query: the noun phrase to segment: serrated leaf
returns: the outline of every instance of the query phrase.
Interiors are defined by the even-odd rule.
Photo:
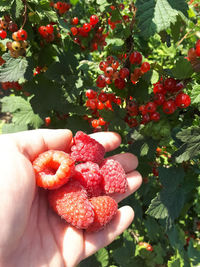
[[[8,58],[5,63],[1,66],[0,67],[0,82],[13,82],[17,81],[21,78],[24,78],[24,76],[27,70],[28,64],[28,63],[27,59],[23,57],[13,58],[8,56]]]
[[[33,112],[33,110],[29,102],[30,101],[27,101],[23,98],[19,96],[14,96],[10,95],[12,96],[5,97],[1,100],[2,106],[2,112],[11,112],[12,114],[12,123],[15,125],[21,125],[24,127],[28,126],[29,125],[33,127],[34,128],[39,128],[42,124],[43,122],[39,116]]]
[[[185,129],[180,132],[175,136],[183,142],[183,143],[178,149],[172,156],[176,161],[176,162],[180,163],[194,158],[200,154],[200,127],[194,126],[188,129]]]
[[[200,102],[200,85],[196,85],[192,88],[191,95],[191,103],[194,104],[199,104]]]
[[[169,28],[171,23],[175,23],[177,18],[179,14],[183,16],[186,14],[187,10],[187,5],[186,5],[184,0],[182,0],[176,1],[176,4],[173,4],[173,2],[168,0],[137,0],[136,3],[137,12],[136,16],[138,20],[138,27],[140,28],[140,32],[143,37],[147,38],[153,35],[157,32],[158,33]]]
[[[165,189],[167,189],[169,193],[170,192],[175,191],[178,186],[183,182],[185,174],[183,168],[179,168],[174,166],[174,167],[167,168],[163,167],[159,167],[159,178],[161,182]]]
[[[171,70],[173,77],[174,77],[181,80],[181,79],[185,79],[190,78],[194,71],[193,70],[190,62],[186,59],[182,57],[181,58],[180,57],[176,63],[175,67],[172,69]]]
[[[157,219],[164,219],[168,217],[172,219],[173,220],[177,218],[179,216],[184,203],[184,193],[183,189],[179,188],[172,192],[170,192],[164,189],[160,192],[156,194],[158,195],[152,200],[150,205],[146,213],[151,216]]]

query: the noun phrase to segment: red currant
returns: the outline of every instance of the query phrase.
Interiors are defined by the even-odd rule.
[[[141,71],[144,73],[148,72],[150,69],[150,64],[147,62],[143,62],[141,66]]]
[[[98,99],[102,102],[106,102],[108,99],[108,97],[106,93],[105,92],[101,92],[98,97]]]
[[[190,48],[188,51],[188,57],[189,61],[192,61],[196,59],[197,58],[196,49],[194,48]]]
[[[104,61],[101,61],[99,64],[99,66],[100,70],[105,71],[105,70],[108,66],[108,63]]]
[[[23,29],[21,29],[17,31],[17,37],[18,37],[20,41],[28,39],[27,38],[27,32]]]
[[[91,25],[88,23],[84,23],[83,26],[83,31],[87,33],[91,30]]]
[[[92,15],[90,18],[90,24],[92,25],[96,25],[98,23],[99,19],[97,15]]]
[[[93,119],[91,123],[93,128],[97,128],[99,125],[99,121],[96,119],[94,119],[94,121]]]
[[[7,32],[4,30],[0,30],[0,36],[3,40],[4,39],[7,37]]]
[[[48,34],[53,34],[54,30],[53,25],[49,24],[46,26],[46,30]]]
[[[135,51],[132,53],[131,54],[129,58],[131,64],[140,64],[142,60],[142,56],[141,53],[137,52],[139,51]]]
[[[127,68],[123,68],[119,70],[119,74],[120,78],[124,79],[128,77],[130,72],[129,73],[129,69]]]
[[[160,120],[160,113],[158,112],[153,112],[155,113],[151,113],[150,116],[150,120],[152,120],[156,122]]]
[[[191,100],[189,95],[184,93],[180,93],[176,96],[175,101],[175,103],[177,107],[183,108],[187,108],[191,103]]]
[[[162,105],[165,101],[165,97],[164,94],[160,93],[156,93],[154,96],[154,103],[158,105]]]
[[[72,20],[72,24],[75,25],[76,25],[80,22],[79,21],[78,17],[74,17]]]
[[[88,89],[86,92],[86,96],[88,99],[92,99],[96,98],[97,94],[97,92],[91,89]]]
[[[106,80],[104,75],[99,75],[96,81],[96,85],[100,88],[104,88],[106,85]]]
[[[169,101],[165,101],[163,104],[163,112],[167,114],[171,114],[175,112],[176,108],[176,106],[173,100],[167,100]]]
[[[123,89],[125,86],[125,80],[121,78],[117,78],[115,81],[115,87],[117,87],[119,89]]]
[[[79,30],[75,27],[73,27],[72,26],[71,31],[74,36],[77,35],[78,31]]]
[[[196,43],[196,51],[195,49],[196,53],[196,54],[199,58],[200,56],[200,41],[199,39]]]
[[[173,78],[167,78],[164,83],[164,86],[167,91],[174,91],[174,90],[176,86],[176,80]]]
[[[148,102],[145,106],[146,111],[150,113],[154,113],[155,112],[157,107],[155,103],[153,102]]]

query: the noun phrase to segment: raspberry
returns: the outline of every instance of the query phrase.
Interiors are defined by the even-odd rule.
[[[55,212],[69,223],[74,226],[80,229],[86,229],[94,220],[94,212],[91,204],[87,196],[87,192],[86,191],[81,185],[78,181],[72,180],[70,180],[67,184],[63,186],[58,189],[49,191],[48,198],[50,206],[52,207]]]
[[[102,163],[100,167],[100,171],[102,175],[103,179],[103,184],[104,192],[107,194],[118,193],[122,193],[126,192],[127,188],[127,181],[125,172],[123,168],[119,162],[115,160],[111,159],[105,159]]]
[[[92,162],[100,164],[102,161],[104,157],[105,153],[105,148],[98,142],[94,139],[89,136],[83,132],[82,131],[78,131],[75,136],[74,139],[74,143],[75,143],[71,148],[71,154],[72,158],[76,160],[78,162],[83,162],[92,161]]]
[[[84,188],[86,188],[87,192],[89,197],[92,197],[101,195],[102,191],[102,178],[98,164],[91,162],[88,161],[88,162],[76,165],[75,169],[75,173],[73,177],[75,179],[79,181]]]
[[[90,199],[90,201],[93,207],[94,215],[94,222],[85,230],[88,232],[95,232],[100,230],[105,227],[104,226],[110,222],[116,213],[117,211],[117,206],[118,208],[116,201],[112,198],[108,196],[101,196],[97,197],[94,197]]]
[[[48,150],[48,151],[41,153],[33,162],[33,168],[35,172],[36,182],[37,185],[46,189],[55,189],[59,187],[68,182],[69,178],[73,172],[74,170],[74,161],[70,156],[70,155],[62,151],[52,150]]]

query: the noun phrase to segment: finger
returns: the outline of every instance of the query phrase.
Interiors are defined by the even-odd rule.
[[[142,177],[138,171],[134,171],[128,174],[127,175],[128,187],[126,192],[122,194],[112,194],[112,198],[113,198],[118,202],[122,201],[124,199],[135,192],[135,190],[136,192],[141,185],[142,183]]]
[[[100,143],[105,147],[106,152],[111,151],[117,148],[121,143],[121,138],[119,134],[114,132],[97,132],[99,133],[94,133],[89,136],[91,137]]]
[[[116,160],[121,164],[126,173],[128,173],[136,169],[138,165],[138,160],[136,156],[131,153],[120,153],[122,154],[113,155],[115,156],[107,157],[115,160]]]
[[[26,156],[31,160],[32,160],[36,157],[41,153],[50,149],[67,151],[71,144],[72,140],[72,133],[70,130],[64,129],[60,130],[38,129],[40,130],[33,130],[12,134],[12,136],[15,140],[17,143],[19,150]]]
[[[89,256],[91,255],[101,248],[106,246],[109,244],[129,226],[133,220],[134,216],[134,212],[132,208],[128,206],[124,206],[118,210],[116,214],[109,224],[102,230],[96,233],[85,233],[85,251],[84,258]]]

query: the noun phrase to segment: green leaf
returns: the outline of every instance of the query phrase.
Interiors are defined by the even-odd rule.
[[[195,85],[192,89],[191,94],[191,103],[194,104],[199,104],[200,102],[200,85],[199,84]]]
[[[183,182],[185,174],[183,168],[180,167],[180,168],[174,166],[169,168],[159,167],[159,178],[161,182],[165,189],[167,189],[168,192],[172,192],[175,191],[178,186]]]
[[[191,240],[190,240],[187,253],[188,253],[188,258],[189,256],[190,262],[191,262],[193,267],[198,267],[200,262],[200,247],[194,247],[194,242]]]
[[[180,163],[194,158],[200,154],[200,127],[194,126],[193,127],[186,129],[183,130],[176,135],[176,138],[180,139],[183,143],[178,149],[172,156],[176,161],[176,162]]]
[[[163,189],[161,192],[157,193],[157,196],[152,200],[150,205],[146,213],[151,216],[157,219],[164,219],[169,217],[173,220],[177,218],[180,214],[182,208],[184,204],[184,192],[182,188],[178,188],[174,191],[170,193],[167,189]]]
[[[22,1],[23,0],[15,0],[12,5],[11,9],[11,13],[13,17],[18,18],[20,18],[22,15],[24,9],[24,5]]]
[[[101,248],[103,249],[98,250],[96,254],[95,254],[97,261],[101,263],[101,267],[105,267],[108,266],[109,260],[109,256],[108,252],[105,248]]]
[[[29,102],[30,101],[27,101],[23,98],[19,96],[14,96],[10,95],[12,96],[5,97],[1,100],[2,106],[2,112],[11,112],[12,114],[12,123],[15,125],[19,125],[25,127],[29,125],[33,127],[34,128],[39,128],[43,123],[43,122],[39,116],[33,112],[33,110]]]
[[[184,79],[191,78],[191,74],[192,75],[194,71],[193,71],[191,63],[186,59],[182,57],[178,59],[176,63],[176,66],[172,69],[171,70],[173,77],[177,78],[178,79]]]
[[[165,0],[137,0],[136,3],[137,12],[136,16],[138,20],[138,27],[140,28],[140,32],[143,37],[147,39],[148,38],[153,35],[157,32],[158,33],[169,28],[171,24],[176,22],[178,14],[183,16],[187,14],[187,11],[188,7],[184,0],[177,0],[175,5],[173,1]]]
[[[13,82],[17,81],[21,78],[24,78],[24,76],[26,72],[28,67],[28,63],[27,59],[23,57],[13,58],[9,56],[5,63],[1,66],[0,67],[0,82]]]
[[[24,131],[28,130],[28,126],[24,124],[25,125],[17,125],[13,123],[9,123],[8,125],[7,123],[3,125],[2,130],[2,134],[14,133],[22,131]]]

